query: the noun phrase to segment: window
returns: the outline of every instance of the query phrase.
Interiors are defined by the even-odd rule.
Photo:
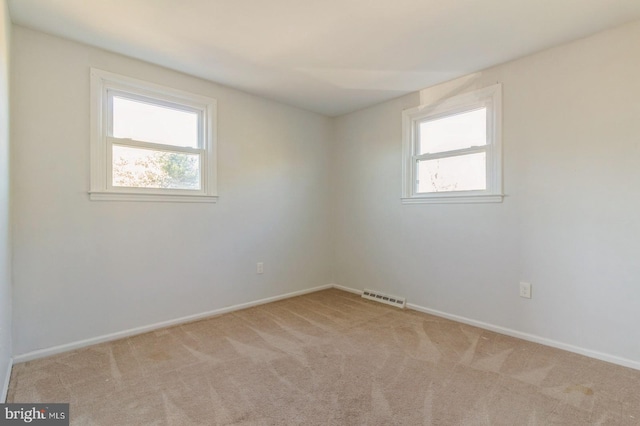
[[[403,203],[502,202],[501,157],[501,85],[497,84],[492,86],[469,93],[450,98],[432,105],[423,105],[403,112]]]
[[[213,99],[157,85],[99,70],[91,69],[91,184],[90,199],[96,200],[175,201],[198,202],[216,202],[216,101]]]

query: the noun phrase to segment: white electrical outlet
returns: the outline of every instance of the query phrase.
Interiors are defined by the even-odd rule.
[[[520,291],[519,293],[520,297],[531,299],[531,284],[526,282],[520,282]]]
[[[257,265],[256,270],[257,274],[263,274],[264,272],[264,266],[263,262],[258,262]]]

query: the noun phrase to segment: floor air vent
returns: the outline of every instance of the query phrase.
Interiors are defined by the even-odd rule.
[[[376,301],[397,307],[401,308],[405,308],[405,298],[398,297],[385,294],[380,292],[374,291],[365,288],[362,294],[362,297],[367,299]]]

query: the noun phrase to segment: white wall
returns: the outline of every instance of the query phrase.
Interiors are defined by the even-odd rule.
[[[9,199],[10,190],[9,181],[9,71],[11,24],[8,9],[5,0],[0,0],[0,402],[4,402],[6,386],[8,382],[8,370],[11,362],[12,348],[12,326],[11,275],[11,262],[10,227],[9,214],[10,210]]]
[[[502,81],[503,85],[504,188],[507,195],[502,204],[401,205],[401,110],[421,102],[417,93],[336,119],[334,153],[334,206],[336,283],[357,289],[372,288],[406,297],[414,304],[625,359],[628,365],[640,366],[640,153],[640,21],[511,62],[423,92],[423,98],[432,100]],[[518,298],[518,284],[521,279],[533,283],[533,299]]]
[[[145,325],[331,283],[329,221],[325,210],[329,200],[329,150],[327,145],[332,125],[328,118],[240,92],[139,61],[16,26],[13,35],[12,80],[12,114],[14,253],[14,355]],[[216,98],[218,102],[218,175],[219,203],[213,204],[109,202],[89,201],[89,66]],[[265,275],[255,275],[257,261],[264,261]]]

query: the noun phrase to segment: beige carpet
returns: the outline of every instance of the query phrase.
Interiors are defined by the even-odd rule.
[[[328,290],[262,306],[17,365],[13,369],[8,402],[70,402],[72,425],[189,425],[193,424],[296,425],[640,425],[640,372],[416,312],[389,307],[337,290]]]

